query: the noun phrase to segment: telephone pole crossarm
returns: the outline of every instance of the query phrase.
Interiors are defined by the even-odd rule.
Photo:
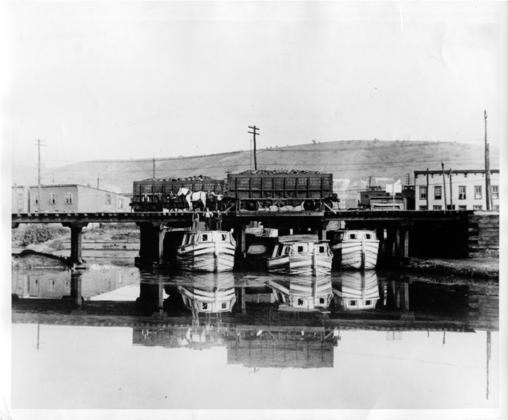
[[[249,130],[248,133],[253,135],[253,147],[254,165],[254,170],[257,170],[257,157],[256,140],[256,136],[260,135],[259,133],[260,129],[254,125],[255,126],[248,126]]]

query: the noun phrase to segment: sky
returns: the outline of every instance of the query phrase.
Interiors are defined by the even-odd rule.
[[[317,2],[132,2],[23,1],[9,3],[7,25],[8,43],[7,88],[2,103],[14,167],[37,165],[36,138],[43,139],[42,157],[44,166],[58,166],[81,160],[171,157],[250,149],[251,141],[247,126],[256,124],[261,129],[258,147],[354,139],[440,140],[482,144],[484,132],[483,109],[488,109],[490,142],[497,143],[501,125],[501,82],[504,51],[502,27],[506,13],[505,2]]]

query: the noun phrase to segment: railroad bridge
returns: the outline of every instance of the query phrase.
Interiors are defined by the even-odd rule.
[[[78,266],[82,263],[81,246],[82,230],[90,223],[136,223],[140,229],[140,241],[139,262],[144,263],[161,263],[168,253],[175,250],[182,232],[194,228],[200,224],[209,228],[232,229],[238,244],[238,251],[244,254],[246,245],[246,227],[252,222],[259,222],[265,227],[277,228],[283,234],[313,232],[320,238],[333,240],[340,229],[368,229],[375,230],[380,241],[380,259],[385,259],[415,256],[462,258],[487,250],[496,253],[498,248],[499,215],[495,213],[479,214],[473,211],[357,210],[341,210],[322,212],[265,212],[259,211],[215,212],[186,211],[172,212],[74,213],[34,213],[12,214],[12,227],[16,228],[20,223],[59,223],[71,229],[71,252],[70,261]]]

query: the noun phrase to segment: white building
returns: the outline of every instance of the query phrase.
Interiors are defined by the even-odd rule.
[[[445,170],[444,181],[442,170],[430,170],[428,171],[415,171],[415,210],[443,210],[447,209],[464,210],[486,210],[485,181],[485,170]],[[499,170],[491,170],[491,189],[493,206],[492,210],[499,211]]]
[[[84,212],[130,212],[130,197],[114,192],[76,184],[53,184],[51,185],[31,186],[32,187],[12,186],[12,213],[24,213],[47,212],[53,213]],[[39,201],[39,194],[42,196]]]

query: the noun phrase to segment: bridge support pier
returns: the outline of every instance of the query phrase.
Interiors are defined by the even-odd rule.
[[[139,256],[136,260],[136,264],[145,265],[161,264],[163,262],[164,240],[166,229],[164,229],[163,225],[157,222],[143,222],[137,224],[140,228],[140,243]]]
[[[70,262],[74,268],[81,269],[86,268],[86,264],[82,257],[82,234],[83,228],[87,226],[89,223],[78,222],[74,223],[63,223],[63,226],[70,228],[71,232],[71,249]]]
[[[237,257],[241,258],[245,258],[246,254],[246,225],[242,224],[241,224],[234,226],[234,236],[237,244],[236,249],[236,253]]]
[[[379,242],[378,259],[378,263],[383,257],[384,259],[385,251],[385,229],[380,227],[379,227],[377,228],[376,229],[376,235]]]
[[[80,308],[83,306],[82,287],[82,274],[81,270],[73,270],[71,273],[70,291],[70,295],[64,296],[62,298],[63,301],[67,302],[73,306]]]
[[[76,272],[71,274],[71,297],[76,306],[81,307],[83,303],[82,290],[82,276],[81,272]]]

